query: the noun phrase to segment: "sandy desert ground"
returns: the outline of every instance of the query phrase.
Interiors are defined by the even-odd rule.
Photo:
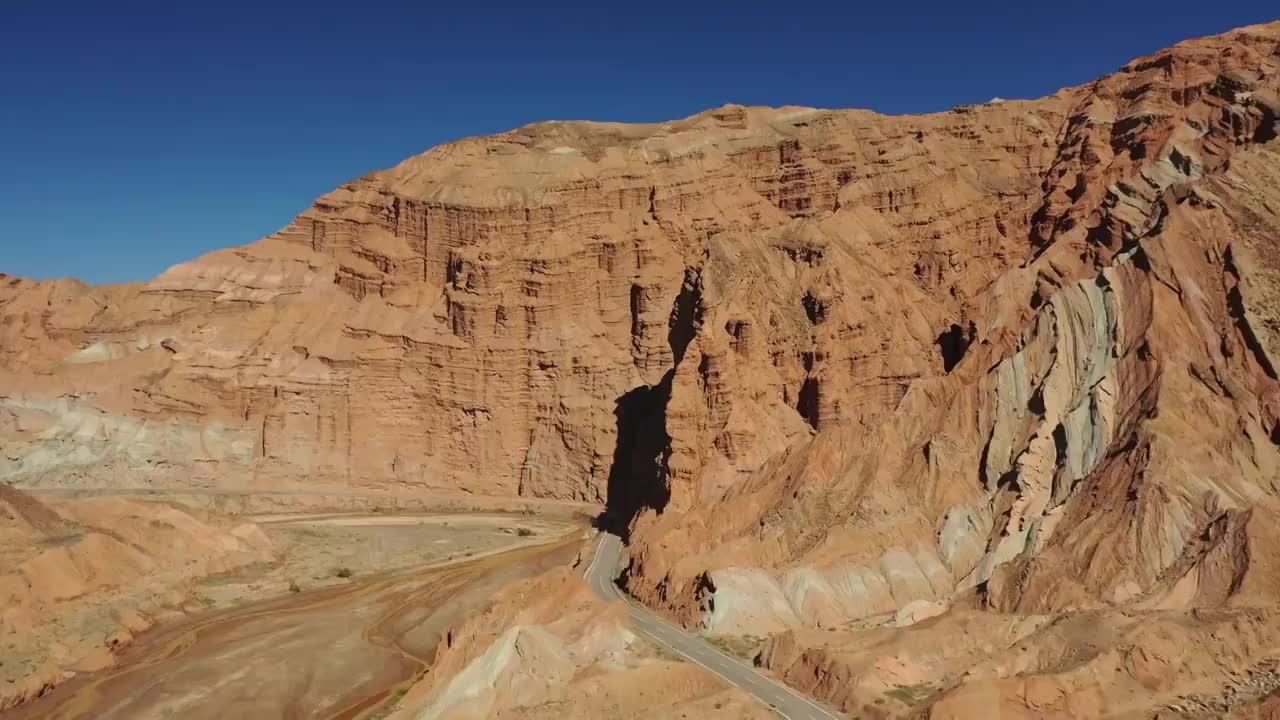
[[[9,713],[16,717],[158,717],[175,711],[192,718],[242,704],[247,716],[338,716],[370,706],[422,671],[442,630],[457,619],[459,594],[487,587],[570,560],[583,528],[582,518],[490,513],[305,513],[231,517],[195,510],[161,498],[85,497],[44,500],[6,486],[0,503],[3,539],[5,606],[0,635],[5,706],[43,696]]]

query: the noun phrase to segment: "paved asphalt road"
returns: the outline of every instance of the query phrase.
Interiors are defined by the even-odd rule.
[[[608,602],[625,602],[635,630],[647,639],[704,668],[745,691],[787,720],[838,720],[844,716],[763,674],[738,659],[724,653],[700,638],[664,620],[624,595],[615,584],[623,542],[615,535],[601,532],[597,540],[593,556],[584,573],[585,578],[595,592]]]

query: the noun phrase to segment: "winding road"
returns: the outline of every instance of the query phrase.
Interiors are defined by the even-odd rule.
[[[787,720],[838,720],[844,716],[751,667],[740,660],[724,653],[699,637],[666,621],[624,595],[615,583],[623,545],[618,536],[602,532],[597,538],[593,555],[584,572],[584,577],[595,592],[607,602],[622,602],[626,604],[634,629],[643,637],[706,669],[732,685],[745,691]]]

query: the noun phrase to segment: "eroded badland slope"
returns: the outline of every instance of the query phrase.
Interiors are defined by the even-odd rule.
[[[1179,44],[1090,84],[1031,101],[1001,101],[928,116],[886,117],[868,111],[725,107],[661,125],[550,122],[443,146],[338,188],[272,237],[177,266],[147,284],[93,288],[71,281],[0,280],[0,479],[30,485],[453,491],[602,502],[632,542],[625,587],[652,607],[715,632],[773,636],[762,658],[773,670],[852,711],[955,717],[999,705],[1010,717],[1168,712],[1266,712],[1279,633],[1271,620],[1280,586],[1280,387],[1275,366],[1280,340],[1280,22]],[[1175,648],[1217,648],[1192,662]]]

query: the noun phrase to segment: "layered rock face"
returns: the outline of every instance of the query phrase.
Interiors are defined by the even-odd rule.
[[[728,632],[831,624],[969,596],[994,609],[1042,613],[1116,602],[1172,606],[1268,603],[1278,581],[1267,548],[1275,520],[1277,471],[1275,245],[1280,197],[1276,189],[1280,27],[1272,24],[1187,43],[1132,63],[1110,77],[1038,102],[972,109],[946,116],[966,128],[981,128],[985,155],[970,150],[965,167],[948,174],[928,151],[929,125],[915,146],[927,171],[855,181],[839,190],[835,212],[802,223],[831,238],[814,270],[841,278],[820,299],[805,390],[816,396],[816,434],[796,439],[726,487],[715,484],[726,444],[720,419],[742,406],[744,365],[720,316],[709,317],[676,373],[667,415],[672,441],[665,461],[673,502],[638,516],[628,587],[685,620]],[[996,121],[1010,133],[1003,139],[989,134]]]
[[[1037,103],[1008,103],[920,118],[886,118],[867,112],[727,107],[663,126],[550,123],[448,145],[338,189],[273,237],[175,267],[149,284],[104,288],[6,279],[2,295],[5,432],[11,436],[3,476],[30,483],[415,487],[609,501],[627,515],[644,506],[686,508],[719,492],[822,427],[850,419],[871,423],[897,405],[913,381],[942,374],[946,363],[934,347],[969,300],[1025,250],[1027,216],[1040,201],[1037,183],[1054,158],[1052,139],[1068,101],[1065,95]],[[966,343],[973,328],[960,328],[949,344]]]
[[[627,589],[683,621],[725,631],[821,627],[965,599],[989,609],[1035,613],[1119,604],[1179,607],[1263,604],[1280,588],[1269,547],[1276,522],[1280,396],[1274,363],[1280,340],[1280,126],[1280,23],[1180,44],[1087,85],[1034,101],[1002,101],[919,117],[886,117],[870,112],[726,107],[662,125],[554,122],[446,145],[337,189],[272,237],[178,266],[145,285],[100,288],[4,279],[0,291],[0,478],[25,484],[442,490],[603,502],[633,542]]]

